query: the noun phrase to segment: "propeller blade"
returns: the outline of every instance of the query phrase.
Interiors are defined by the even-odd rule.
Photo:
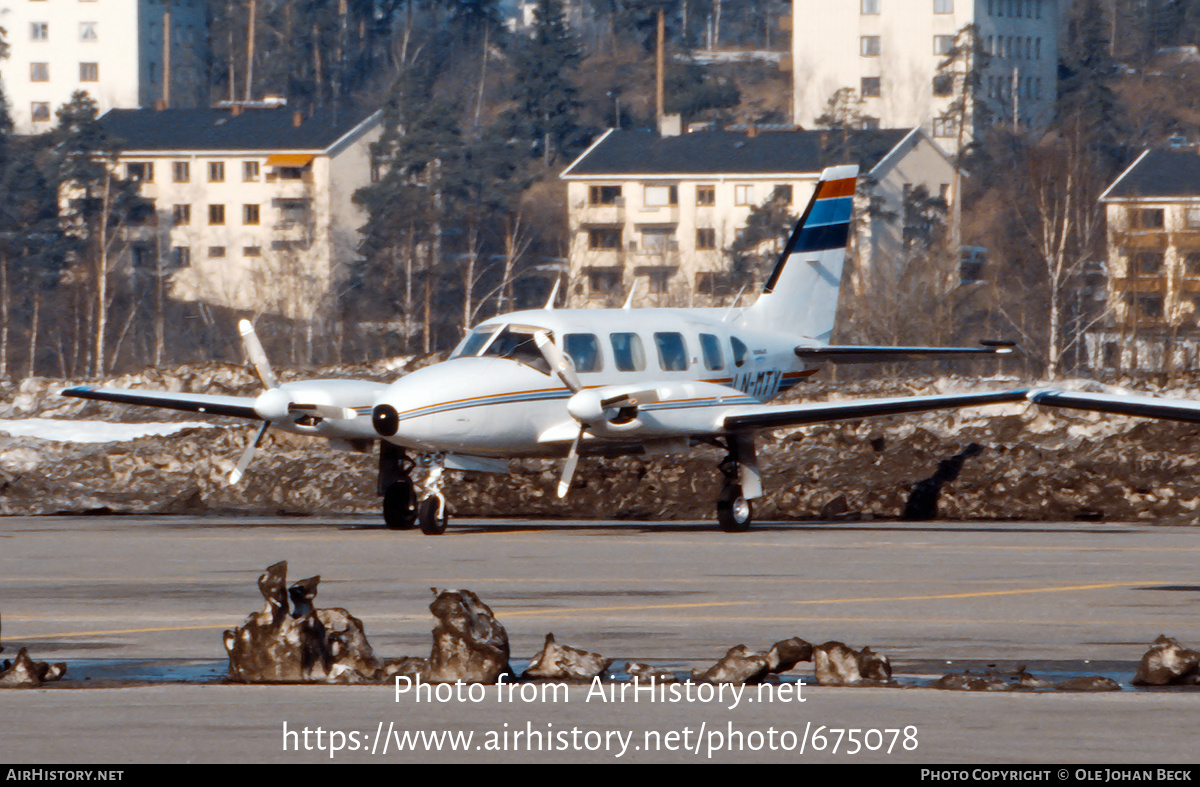
[[[581,440],[584,434],[585,428],[581,428],[571,446],[558,483],[557,490],[557,495],[559,499],[564,499],[568,491],[579,460],[578,449]]]
[[[556,373],[569,390],[575,393],[581,390],[582,386],[578,378],[573,364],[569,357],[562,352],[553,342],[547,333],[539,330],[533,333],[535,343],[552,370]]]
[[[288,403],[288,413],[297,413],[325,419],[336,419],[349,420],[357,418],[356,410],[328,405],[312,404]]]
[[[244,319],[239,322],[239,330],[241,334],[244,348],[247,357],[254,367],[258,376],[265,387],[270,388],[278,388],[278,381],[268,361],[267,357],[251,323]]]
[[[255,438],[247,447],[234,470],[229,474],[229,482],[232,486],[238,484],[243,476],[245,471],[251,462],[259,445],[260,445],[270,424],[268,421],[264,421],[260,427]]]

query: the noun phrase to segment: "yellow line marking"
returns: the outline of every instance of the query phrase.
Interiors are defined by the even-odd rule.
[[[806,605],[864,603],[883,603],[909,601],[945,600],[1028,594],[1066,592],[1136,586],[1149,583],[1143,581],[1022,589],[986,591],[946,594],[920,595],[888,597],[869,597],[836,599],[773,600],[766,602],[758,600],[683,603],[677,604],[639,605],[601,607],[560,608],[549,610],[531,610],[506,612],[506,616],[535,616],[545,614],[600,612],[623,612],[632,611],[747,606],[768,603],[776,605]]]

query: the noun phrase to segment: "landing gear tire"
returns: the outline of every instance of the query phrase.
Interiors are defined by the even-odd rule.
[[[414,526],[418,516],[417,499],[412,481],[408,479],[401,479],[390,484],[385,491],[383,501],[383,515],[386,527],[393,530],[410,529]]]
[[[439,535],[444,533],[448,522],[448,514],[444,502],[435,496],[430,496],[421,501],[418,511],[418,518],[421,531],[427,535]]]
[[[726,532],[744,532],[748,530],[752,521],[752,503],[743,496],[741,486],[736,484],[724,486],[717,501],[717,517],[721,529]]]

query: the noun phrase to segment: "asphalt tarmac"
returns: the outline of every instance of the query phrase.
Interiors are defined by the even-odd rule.
[[[445,536],[386,531],[375,518],[95,517],[0,518],[0,613],[6,658],[25,646],[36,660],[67,662],[67,679],[48,688],[0,690],[0,761],[48,763],[238,762],[615,762],[1194,763],[1194,721],[1200,709],[1200,689],[1148,690],[1129,686],[1140,657],[1159,633],[1198,646],[1200,529],[1137,523],[759,523],[747,534],[724,534],[711,523],[453,521]],[[255,581],[267,564],[289,562],[289,580],[321,574],[317,606],[343,607],[362,620],[375,652],[380,656],[429,655],[431,587],[473,589],[508,629],[517,668],[540,650],[547,631],[563,643],[624,661],[638,660],[681,671],[710,666],[736,643],[762,649],[791,636],[870,647],[891,659],[900,688],[835,688],[812,685],[811,665],[801,665],[788,688],[709,696],[644,692],[615,698],[593,686],[476,687],[475,694],[396,693],[395,687],[225,685],[222,634],[263,605]],[[941,674],[992,664],[1058,679],[1097,673],[1120,681],[1122,692],[966,693],[926,688]]]

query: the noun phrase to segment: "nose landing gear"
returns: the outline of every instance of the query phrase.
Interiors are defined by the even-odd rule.
[[[419,499],[412,474],[417,465],[402,448],[381,440],[378,493],[383,497],[382,513],[386,527],[393,530],[410,529],[417,525],[426,535],[438,535],[444,533],[448,522],[449,508],[441,489],[442,474],[444,469],[444,458],[439,455],[423,459],[423,463],[428,466],[429,472],[425,485],[428,494],[423,500]]]

